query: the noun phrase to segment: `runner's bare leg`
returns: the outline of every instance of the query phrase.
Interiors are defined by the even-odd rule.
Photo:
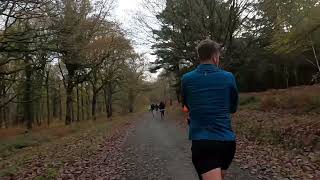
[[[213,170],[212,170],[204,174],[202,174],[202,179],[205,180],[222,180],[222,172],[220,168],[218,168]]]

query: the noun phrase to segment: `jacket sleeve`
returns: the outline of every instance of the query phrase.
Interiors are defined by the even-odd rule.
[[[238,90],[235,78],[232,74],[231,78],[232,76],[232,84],[230,94],[231,92],[230,98],[231,96],[230,101],[231,99],[230,106],[230,113],[236,113],[238,107],[239,99]]]

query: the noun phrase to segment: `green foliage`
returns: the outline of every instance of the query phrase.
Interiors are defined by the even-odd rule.
[[[0,177],[6,177],[4,176],[9,177],[10,177],[10,176],[15,174],[17,171],[18,170],[16,166],[13,166],[9,167],[3,170],[0,170]]]
[[[0,140],[0,155],[1,157],[5,157],[10,155],[21,149],[29,147],[34,147],[39,145],[45,142],[49,142],[50,139],[52,139],[48,136],[37,136],[27,133],[29,134],[20,135],[14,138]]]
[[[241,95],[240,94],[239,102],[239,106],[240,104],[241,108],[257,109],[258,109],[260,105],[260,98],[255,96]]]
[[[320,111],[320,96],[315,96],[317,97],[313,97],[309,106],[306,107],[305,111],[308,112],[316,111]]]
[[[234,34],[240,25],[240,20],[241,12],[240,7],[248,6],[249,3],[239,4],[235,1],[201,0],[190,1],[186,0],[176,1],[168,0],[165,9],[157,15],[157,19],[163,24],[159,30],[153,30],[153,34],[155,38],[156,42],[152,47],[155,50],[154,53],[159,58],[152,64],[154,65],[151,69],[152,72],[162,68],[171,73],[175,76],[173,86],[175,87],[178,94],[180,93],[180,79],[182,75],[197,66],[198,62],[197,54],[195,50],[198,43],[202,40],[209,37],[218,41],[226,46],[231,47],[234,39]],[[231,52],[232,48],[229,49]]]
[[[158,57],[153,66],[152,71],[162,68],[175,76],[175,85],[178,94],[181,75],[195,68],[199,62],[198,61],[195,49],[199,41],[208,37],[217,41],[225,45],[226,51],[223,55],[222,60],[223,68],[234,73],[238,80],[240,91],[262,91],[273,88],[273,89],[286,88],[292,86],[309,84],[319,68],[315,67],[316,63],[314,60],[316,55],[319,56],[318,30],[319,26],[319,5],[316,0],[312,0],[308,1],[300,0],[293,1],[289,0],[281,0],[245,1],[241,2],[235,1],[207,0],[187,1],[175,1],[167,0],[165,9],[156,16],[162,25],[160,29],[152,31],[156,41],[153,46],[154,52]],[[311,52],[312,43],[316,53]],[[309,62],[313,60],[313,65]]]
[[[273,41],[274,41],[272,47],[276,53],[293,54],[299,54],[303,53],[307,51],[311,51],[311,45],[319,45],[320,41],[320,35],[319,37],[320,27],[320,6],[319,6],[303,11],[308,12],[307,15],[302,16],[297,24],[292,24],[292,28],[288,31],[277,32],[274,36]],[[293,16],[296,17],[297,15]]]
[[[40,176],[35,178],[35,180],[54,180],[56,179],[58,175],[59,169],[55,168],[49,168],[47,169],[46,170],[45,175]]]

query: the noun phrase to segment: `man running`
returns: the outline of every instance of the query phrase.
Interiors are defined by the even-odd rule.
[[[161,119],[165,118],[164,117],[165,111],[165,103],[161,101],[159,105],[159,110],[161,114]]]
[[[231,126],[231,114],[236,112],[238,101],[238,93],[235,78],[232,73],[223,70],[219,68],[220,55],[222,47],[217,43],[208,39],[203,41],[198,45],[197,50],[200,61],[200,65],[195,70],[184,75],[182,81],[183,100],[189,111],[190,117],[189,137],[192,142],[192,161],[200,179],[207,180],[221,180],[223,177],[224,171],[228,169],[234,157],[236,148],[236,138]]]
[[[154,115],[153,111],[155,110],[155,106],[156,105],[152,104],[150,106],[150,110],[152,113],[154,119]]]
[[[158,112],[159,108],[158,104],[155,104],[155,108],[156,112]]]

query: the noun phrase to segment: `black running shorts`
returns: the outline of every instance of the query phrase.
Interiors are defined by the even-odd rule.
[[[200,178],[202,176],[200,175],[215,169],[220,168],[223,170],[227,170],[229,167],[234,157],[236,149],[236,142],[232,141],[224,141],[202,140],[193,140],[192,143],[192,149],[191,147],[192,155],[192,161],[197,172]]]

